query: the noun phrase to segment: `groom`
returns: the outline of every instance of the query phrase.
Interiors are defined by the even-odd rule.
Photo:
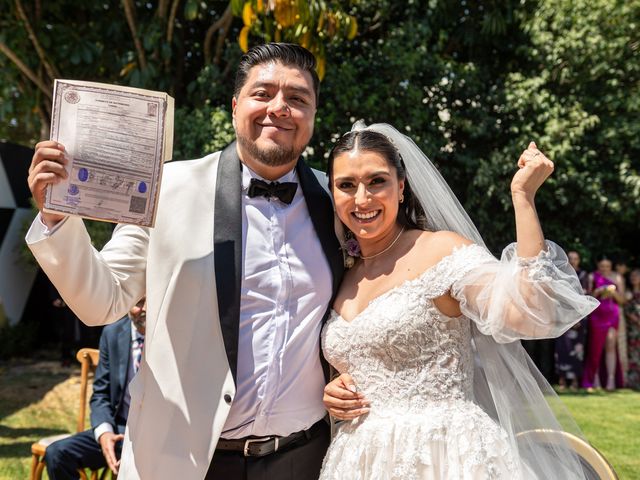
[[[115,321],[146,291],[149,317],[144,362],[130,387],[131,403],[119,479],[316,479],[330,437],[321,396],[327,376],[319,351],[319,336],[327,308],[339,284],[343,271],[341,250],[333,230],[333,211],[330,198],[313,171],[299,158],[312,136],[318,97],[318,82],[313,55],[301,47],[288,44],[269,44],[252,48],[239,62],[232,106],[237,140],[225,149],[198,160],[170,163],[165,166],[155,229],[120,224],[101,253],[93,250],[81,219],[42,212],[45,187],[66,176],[64,147],[51,140],[37,144],[28,181],[40,213],[26,236],[31,250],[64,299],[85,323],[97,325]]]

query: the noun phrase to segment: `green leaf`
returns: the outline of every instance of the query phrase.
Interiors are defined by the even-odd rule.
[[[172,56],[172,51],[171,47],[168,43],[164,42],[162,45],[161,49],[161,53],[163,60],[167,60],[171,58]]]
[[[234,16],[241,17],[245,1],[243,0],[231,0],[231,3],[232,13]],[[268,0],[264,0],[266,4]]]
[[[141,75],[140,71],[136,67],[132,72],[130,76],[130,84],[135,87],[137,87],[141,85]]]
[[[184,12],[184,16],[186,20],[191,21],[197,17],[199,4],[198,0],[189,0],[185,3]]]
[[[93,57],[91,49],[86,45],[83,45],[81,50],[83,62],[87,64],[91,64]]]
[[[150,33],[149,33],[143,36],[143,45],[145,50],[150,51],[153,49],[154,45],[154,35]]]

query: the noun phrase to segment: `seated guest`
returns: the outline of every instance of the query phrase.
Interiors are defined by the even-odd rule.
[[[145,329],[146,309],[144,297],[130,310],[129,314],[117,322],[105,327],[100,338],[100,358],[96,371],[90,404],[91,412],[91,429],[53,443],[47,447],[44,459],[50,480],[79,479],[78,469],[87,468],[96,469],[108,467],[116,474],[119,467],[120,447],[124,434],[130,399],[128,385],[138,369],[141,360]]]

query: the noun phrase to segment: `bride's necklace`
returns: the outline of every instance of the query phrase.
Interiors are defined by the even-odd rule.
[[[381,251],[375,254],[369,256],[365,256],[361,255],[359,256],[364,260],[366,260],[374,258],[379,256],[383,254],[392,248],[397,242],[404,231],[405,230],[405,226],[403,226],[401,230],[395,238],[391,243],[391,244]]]

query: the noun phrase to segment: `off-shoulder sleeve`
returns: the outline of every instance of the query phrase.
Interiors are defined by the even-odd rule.
[[[523,258],[517,256],[515,242],[505,248],[499,261],[484,248],[477,245],[472,245],[456,249],[451,256],[447,266],[452,279],[451,295],[459,301],[462,313],[474,322],[483,334],[492,336],[497,342],[506,343],[521,339],[553,338],[559,336],[597,307],[599,301],[584,294],[577,275],[568,262],[565,252],[553,242],[546,240],[546,248],[537,257]]]

